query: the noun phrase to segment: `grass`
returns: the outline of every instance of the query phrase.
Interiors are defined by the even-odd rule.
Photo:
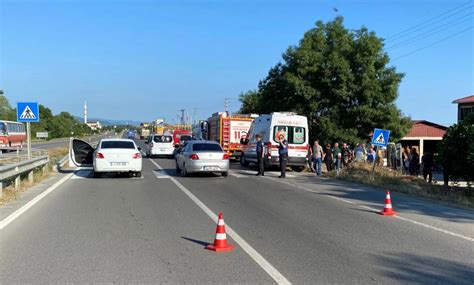
[[[372,165],[367,163],[357,163],[353,162],[349,168],[344,169],[338,176],[333,171],[325,175],[343,180],[355,182],[379,187],[383,189],[429,199],[451,203],[464,207],[474,209],[474,189],[467,187],[447,187],[440,185],[430,184],[418,177],[403,175],[399,172],[383,167],[376,167],[375,172],[374,179],[371,179]]]
[[[53,168],[61,158],[68,154],[68,148],[64,147],[57,147],[59,148],[54,148],[48,151],[50,161],[48,166],[48,170],[44,175],[41,169],[34,170],[33,178],[34,182],[30,183],[27,178],[27,174],[21,175],[20,186],[18,190],[15,190],[14,181],[9,181],[9,185],[7,182],[7,186],[3,188],[3,194],[0,198],[0,205],[6,204],[16,200],[20,197],[22,193],[26,191],[31,187],[47,178],[55,175],[55,172],[53,172]]]

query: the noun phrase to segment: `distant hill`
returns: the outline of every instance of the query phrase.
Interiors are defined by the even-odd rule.
[[[99,121],[102,125],[106,126],[121,125],[126,125],[139,126],[141,122],[140,121],[128,120],[113,120],[97,118],[88,118],[88,122],[97,121]],[[74,116],[78,121],[83,122],[84,120],[84,118],[82,117]]]

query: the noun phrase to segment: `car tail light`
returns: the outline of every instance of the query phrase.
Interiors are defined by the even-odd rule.
[[[223,155],[223,160],[228,160],[229,158],[229,154],[225,153]]]
[[[199,160],[199,156],[196,154],[191,154],[189,157],[190,160]]]
[[[96,152],[96,158],[103,159],[104,159],[104,155],[102,153],[98,152],[97,154]]]
[[[141,158],[141,154],[140,153],[136,153],[134,154],[133,154],[132,158],[135,159]]]

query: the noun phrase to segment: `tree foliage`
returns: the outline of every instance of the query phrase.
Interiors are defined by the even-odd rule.
[[[79,122],[70,114],[66,112],[62,112],[55,116],[50,109],[40,104],[39,106],[40,120],[38,123],[31,123],[32,128],[31,132],[33,138],[37,132],[48,131],[48,139],[66,137],[71,136],[71,132],[73,132],[75,136],[82,136],[91,133],[91,129],[87,126]],[[0,94],[0,119],[5,120],[16,121],[16,109],[12,108],[8,100],[4,95]]]
[[[439,159],[449,179],[454,180],[463,179],[468,182],[474,181],[474,114],[471,114],[461,122],[450,127],[447,131],[440,145],[439,154]]]
[[[297,46],[290,46],[283,55],[283,61],[271,68],[266,78],[260,81],[258,90],[246,92],[240,95],[241,113],[268,113],[276,111],[292,111],[308,117],[311,137],[319,138],[327,142],[342,141],[354,143],[367,140],[374,127],[390,129],[392,140],[399,140],[411,127],[411,119],[404,116],[395,104],[403,74],[396,72],[395,68],[388,66],[389,57],[383,50],[383,40],[363,27],[358,30],[349,30],[343,27],[343,17],[338,17],[326,24],[318,20],[314,29],[307,31]]]

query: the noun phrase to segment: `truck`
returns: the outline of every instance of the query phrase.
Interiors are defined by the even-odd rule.
[[[254,119],[258,115],[248,114],[230,114],[227,112],[216,112],[205,121],[201,121],[193,130],[193,137],[196,139],[203,139],[218,142],[226,153],[228,154],[230,158],[237,159],[240,157],[241,151],[241,141],[246,138],[249,129]]]

